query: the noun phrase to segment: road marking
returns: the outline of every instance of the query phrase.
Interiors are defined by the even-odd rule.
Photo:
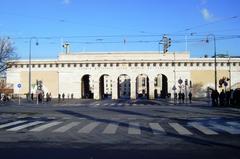
[[[216,128],[227,132],[231,134],[240,134],[240,129],[236,129],[236,128],[230,126],[226,126],[218,124],[211,124],[212,126]]]
[[[240,127],[240,123],[238,122],[227,122],[227,124],[234,126]]]
[[[99,122],[93,122],[85,126],[78,131],[80,133],[89,133],[96,127],[101,123]]]
[[[21,130],[25,128],[29,127],[43,123],[45,122],[43,121],[37,121],[33,122],[25,124],[15,127],[8,129],[6,130],[9,131],[16,131]]]
[[[122,106],[123,104],[122,103],[118,103],[118,106]]]
[[[169,125],[173,128],[181,135],[192,135],[192,133],[182,126],[180,124],[176,123],[169,123]]]
[[[165,133],[165,130],[158,124],[160,123],[149,123],[149,125],[152,130],[154,134],[158,134]]]
[[[80,124],[80,122],[72,122],[70,123],[65,125],[59,128],[52,131],[53,132],[61,132],[61,133],[65,132],[70,129]]]
[[[133,134],[140,135],[141,134],[140,125],[139,123],[131,122],[129,123],[128,134]]]
[[[109,125],[104,129],[103,134],[115,134],[119,125],[118,123],[109,123],[111,124],[107,124]]]
[[[16,121],[4,124],[0,125],[0,128],[3,128],[8,127],[14,125],[15,125],[26,122],[26,120],[18,120],[20,121]]]
[[[111,106],[115,105],[116,104],[112,103]]]
[[[98,106],[101,105],[99,104],[101,103],[98,103],[94,105]]]
[[[105,103],[104,106],[107,106],[108,104],[109,103]]]
[[[131,105],[127,103],[128,104],[124,104],[127,106]]]
[[[44,125],[42,125],[40,126],[30,130],[31,131],[35,132],[39,132],[44,130],[53,126],[55,126],[63,122],[54,121],[49,123],[48,123]]]
[[[217,135],[218,133],[206,127],[199,123],[193,122],[194,123],[190,123],[190,125],[203,133],[207,135]]]

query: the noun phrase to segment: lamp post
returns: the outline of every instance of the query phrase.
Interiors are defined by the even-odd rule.
[[[31,43],[32,45],[32,40],[35,39],[36,41],[36,45],[38,45],[38,41],[36,40],[39,40],[35,37],[31,37],[29,40],[29,88],[28,97],[28,101],[30,99],[31,89],[31,52],[32,48]]]
[[[214,43],[214,74],[215,84],[214,82],[215,86],[215,90],[217,90],[217,69],[216,54],[216,39],[214,34],[209,34],[208,33],[206,42],[208,43],[209,41],[208,37],[211,36],[213,37]]]

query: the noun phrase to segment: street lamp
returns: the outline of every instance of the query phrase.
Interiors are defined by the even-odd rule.
[[[34,39],[36,40],[36,43],[34,44],[38,45],[38,39],[35,37],[31,37],[29,40],[29,88],[28,97],[28,101],[30,99],[31,89],[31,52],[32,46],[31,46],[33,38]]]
[[[216,55],[216,39],[214,34],[209,34],[208,33],[206,42],[208,43],[209,41],[208,37],[211,36],[213,37],[214,43],[214,67],[215,65],[214,72],[215,86],[215,90],[217,90],[217,70]]]

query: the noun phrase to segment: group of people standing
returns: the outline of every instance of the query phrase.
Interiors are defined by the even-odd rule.
[[[174,94],[174,103],[175,105],[178,101],[179,104],[184,103],[185,103],[185,93],[181,92],[177,93],[179,94],[175,93]],[[189,91],[188,96],[189,103],[192,103],[192,93],[190,92]]]
[[[212,102],[212,106],[227,106],[231,105],[240,106],[240,89],[236,89],[234,90],[226,91],[222,90],[220,93],[216,90],[212,90],[211,96]]]

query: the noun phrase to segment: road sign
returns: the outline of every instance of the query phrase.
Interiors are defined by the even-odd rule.
[[[21,88],[21,84],[20,83],[16,85],[18,86],[16,87]]]

